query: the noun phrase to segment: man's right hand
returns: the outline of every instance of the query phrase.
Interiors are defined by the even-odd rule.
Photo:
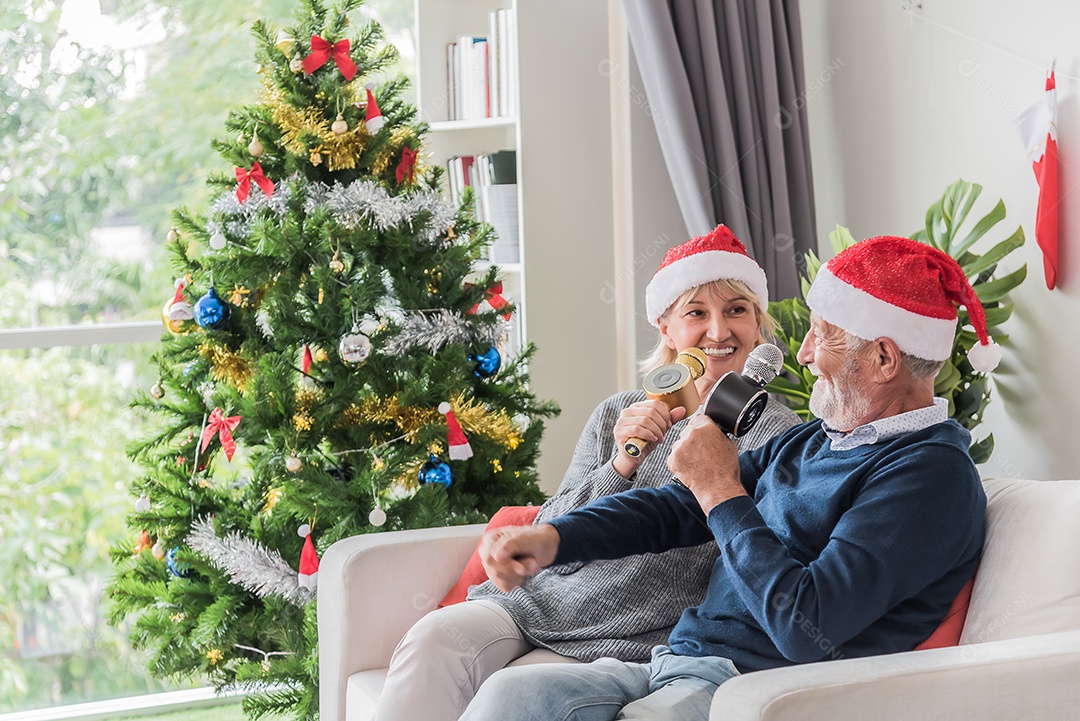
[[[527,577],[534,575],[554,561],[558,551],[560,540],[557,530],[549,524],[544,523],[533,526],[506,526],[487,531],[482,538],[479,547],[480,558],[490,580],[503,592],[507,592],[521,585]]]

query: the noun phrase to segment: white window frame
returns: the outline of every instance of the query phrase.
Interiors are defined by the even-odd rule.
[[[58,326],[26,327],[10,329],[0,329],[0,350],[10,350],[44,348],[63,346],[78,346],[134,344],[160,341],[163,325],[159,320],[140,322],[95,324]]]

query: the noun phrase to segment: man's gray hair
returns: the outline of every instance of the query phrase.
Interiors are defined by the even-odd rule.
[[[901,350],[901,360],[907,367],[913,378],[920,380],[935,378],[944,365],[945,361],[935,361],[922,358],[905,353]],[[845,330],[845,349],[851,353],[856,353],[866,347],[871,341],[858,337]]]

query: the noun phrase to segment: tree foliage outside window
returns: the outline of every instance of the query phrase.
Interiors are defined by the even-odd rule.
[[[248,30],[255,19],[287,20],[294,9],[291,0],[253,0],[247,3],[220,3],[215,0],[100,0],[108,20],[156,28],[157,42],[140,45],[134,33],[77,41],[61,28],[61,0],[16,0],[0,4],[0,219],[0,329],[155,319],[173,287],[163,249],[171,208],[206,202],[205,176],[217,157],[208,142],[231,108],[255,96],[260,82],[251,65],[253,43]],[[124,451],[131,438],[147,435],[146,422],[127,407],[137,388],[148,388],[150,344],[0,351],[0,573],[7,580],[0,590],[0,713],[162,690],[128,646],[123,629],[110,628],[102,619],[102,593],[111,572],[108,545],[126,532],[122,519],[131,508],[126,485],[135,472]],[[120,255],[96,240],[100,228],[119,224],[139,224],[151,241]],[[412,0],[383,0],[366,4],[391,28],[411,28]]]

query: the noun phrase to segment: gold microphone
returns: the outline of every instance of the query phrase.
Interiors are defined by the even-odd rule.
[[[670,410],[680,406],[685,408],[687,417],[696,410],[700,403],[700,397],[694,381],[702,376],[706,368],[707,358],[702,349],[691,347],[680,352],[673,363],[663,365],[653,369],[643,378],[643,387],[649,399],[660,401]],[[632,457],[638,457],[648,442],[632,436],[624,445],[625,452]]]

